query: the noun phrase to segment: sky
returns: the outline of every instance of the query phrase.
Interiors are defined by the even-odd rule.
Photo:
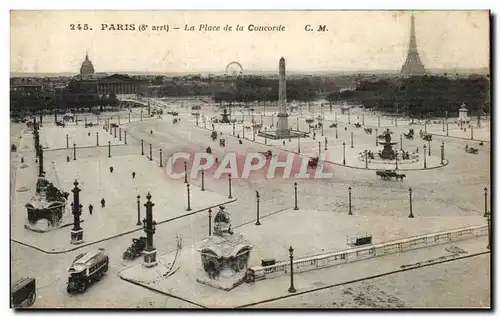
[[[96,72],[224,72],[226,64],[237,60],[248,72],[277,70],[279,58],[284,56],[288,70],[303,71],[344,71],[399,70],[404,62],[409,44],[411,11],[393,11],[11,11],[11,58],[10,67],[12,73],[78,73],[87,51]],[[426,68],[489,68],[489,13],[485,11],[414,11],[417,41],[420,57]],[[246,28],[250,25],[285,26],[285,32],[251,32]],[[135,24],[135,31],[102,31],[102,24]],[[198,32],[199,24],[218,26],[222,29],[226,24],[232,26],[233,31]],[[92,30],[70,30],[70,24],[88,24]],[[304,31],[307,24],[316,30],[319,25],[325,25],[328,31]],[[169,25],[169,31],[151,31],[153,25]],[[185,25],[194,26],[198,31],[184,31]],[[143,32],[138,30],[141,23],[149,27]],[[234,31],[238,24],[244,27],[244,31]],[[181,29],[173,30],[174,26]]]

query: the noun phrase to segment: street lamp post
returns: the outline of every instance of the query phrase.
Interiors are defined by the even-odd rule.
[[[140,195],[137,195],[137,221],[136,225],[142,225],[142,223],[140,219]]]
[[[431,156],[431,140],[428,140],[428,156]]]
[[[300,136],[296,139],[298,139],[298,153],[300,154],[301,151],[300,146]]]
[[[204,180],[204,169],[202,169],[201,174],[201,191],[205,191]]]
[[[353,132],[351,132],[351,148],[353,148]]]
[[[426,146],[424,143],[423,147],[424,151],[423,150],[424,158],[424,169],[428,168],[427,167],[426,160],[426,153],[427,155],[426,150]]]
[[[487,249],[491,249],[491,212],[488,211],[486,214],[487,221],[488,225],[488,242]]]
[[[488,205],[487,202],[488,190],[486,186],[484,189],[484,213],[483,217],[486,217],[487,215],[487,209]]]
[[[122,141],[122,130],[120,126],[119,131],[119,141]]]
[[[143,139],[141,139],[141,155],[144,155],[144,146],[143,148],[144,144]]]
[[[163,167],[162,158],[162,150],[160,147],[159,153],[160,159],[160,163],[159,167]]]
[[[294,182],[294,193],[295,203],[294,210],[299,210],[297,203],[297,182]]]
[[[474,129],[472,125],[470,131],[471,132],[471,136],[470,139],[473,140],[473,131]]]
[[[261,225],[260,220],[260,195],[258,191],[256,189],[256,200],[257,206],[256,204],[257,219],[255,225]]]
[[[267,127],[265,127],[264,131],[265,129],[265,143],[267,146]]]
[[[212,215],[211,217],[212,211],[210,207],[208,210],[208,223],[209,221],[208,226],[209,234],[207,235],[211,236],[211,229]]]
[[[66,148],[69,148],[69,143],[68,134],[66,134]]]
[[[366,150],[364,151],[365,157],[365,168],[368,169],[368,150]]]
[[[74,160],[76,160],[76,145],[74,142],[73,147],[73,156],[74,154],[73,159]]]
[[[290,286],[288,290],[289,293],[295,293],[296,291],[295,286],[294,288],[293,270],[293,249],[291,245],[289,249],[290,263]]]
[[[396,153],[395,160],[395,170],[398,170],[398,157]]]
[[[450,135],[449,134],[448,127],[448,123],[446,123],[446,136]]]
[[[184,171],[185,169],[184,183],[188,183],[187,178],[187,162],[184,162]]]
[[[378,146],[378,130],[376,127],[375,132],[375,136],[376,146]]]
[[[325,150],[328,150],[327,145],[327,141],[328,141],[326,137],[325,138]]]
[[[186,211],[191,211],[190,193],[190,186],[189,182],[186,186],[187,190],[187,207]]]
[[[149,151],[150,149],[149,153],[150,151],[149,161],[150,161],[154,160],[152,158],[152,144],[149,145]]]
[[[349,206],[348,215],[353,215],[352,211],[351,198],[351,193],[352,189],[349,185],[348,189],[349,199]]]
[[[125,129],[124,134],[124,143],[127,144],[127,132]]]
[[[403,136],[404,135],[400,134],[400,150],[403,150]]]
[[[110,141],[108,141],[108,158],[111,158],[111,148]]]
[[[233,198],[232,195],[232,189],[231,185],[232,179],[231,173],[230,172],[228,179],[228,199],[232,199]]]
[[[441,165],[445,164],[444,163],[444,142],[442,142],[441,147]]]
[[[338,139],[338,128],[339,127],[335,126],[335,131],[336,139]]]
[[[322,157],[321,156],[321,141],[318,141],[318,158]]]
[[[380,115],[378,115],[378,126],[380,129]]]
[[[347,164],[346,163],[345,156],[345,143],[344,141],[342,142],[343,148],[343,165]]]
[[[99,144],[99,135],[97,131],[96,133],[96,145],[98,148]]]
[[[409,191],[409,203],[410,213],[408,217],[410,218],[414,218],[414,216],[412,212],[412,189],[410,186]]]

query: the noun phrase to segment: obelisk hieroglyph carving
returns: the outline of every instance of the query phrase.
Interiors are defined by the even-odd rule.
[[[278,109],[277,136],[288,136],[290,132],[289,133],[288,124],[287,102],[286,93],[286,77],[285,60],[282,56],[279,62],[279,100]]]

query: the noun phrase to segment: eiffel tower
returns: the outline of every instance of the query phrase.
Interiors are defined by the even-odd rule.
[[[411,32],[410,39],[409,48],[406,60],[401,70],[401,74],[406,76],[419,75],[425,75],[425,69],[420,59],[418,52],[416,40],[415,29],[415,19],[412,13],[411,20]]]

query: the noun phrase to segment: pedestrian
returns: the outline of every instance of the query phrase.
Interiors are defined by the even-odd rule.
[[[100,202],[101,203],[101,207],[104,208],[105,206],[105,200],[103,197]]]
[[[135,177],[136,173],[134,172],[132,172],[132,178],[135,179]]]
[[[216,156],[215,161],[215,163],[218,164],[218,158]]]
[[[112,174],[114,169],[115,168],[111,167],[109,168],[109,169]]]
[[[419,151],[419,147],[416,148],[416,152],[418,155]]]
[[[93,211],[93,206],[91,203],[89,206],[89,212],[91,216]]]
[[[282,144],[283,142],[283,146],[285,146],[285,140],[283,140]]]

